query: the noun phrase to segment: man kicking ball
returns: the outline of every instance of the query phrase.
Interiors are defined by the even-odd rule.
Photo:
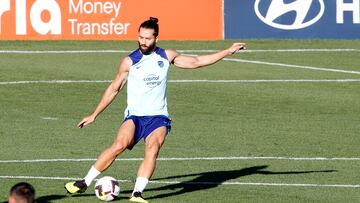
[[[206,66],[217,62],[227,56],[231,55],[240,50],[245,48],[245,43],[235,43],[227,49],[211,54],[196,56],[185,56],[174,50],[170,49],[163,49],[156,46],[158,39],[159,31],[158,18],[151,18],[141,24],[138,30],[138,42],[139,48],[134,51],[122,60],[119,70],[114,79],[105,91],[101,99],[94,112],[82,120],[77,126],[81,128],[95,121],[99,114],[105,110],[127,83],[127,107],[125,110],[125,117],[119,129],[117,136],[112,145],[102,152],[83,180],[66,183],[65,187],[69,194],[83,193],[96,177],[107,169],[119,155],[127,149],[131,150],[142,138],[145,142],[145,151],[144,158],[138,169],[136,182],[130,200],[134,202],[148,202],[141,196],[144,190],[154,172],[159,151],[165,139],[166,135],[170,132],[171,124],[167,108],[166,90],[168,70],[171,64],[181,68],[194,69]]]

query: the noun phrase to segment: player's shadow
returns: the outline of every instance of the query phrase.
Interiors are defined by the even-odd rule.
[[[42,196],[36,199],[36,202],[39,203],[51,203],[53,201],[62,199],[67,197],[69,196],[63,195],[48,195],[46,196]]]
[[[95,194],[80,194],[72,196],[68,195],[64,195],[52,194],[53,195],[48,195],[39,197],[36,199],[36,203],[50,203],[57,200],[68,198],[75,198],[87,196],[95,196]]]
[[[96,197],[96,195],[94,194],[79,194],[71,196],[69,195],[52,195],[42,196],[36,199],[36,203],[50,203],[54,201],[66,198],[71,198],[75,200],[76,198],[87,197],[91,196]],[[115,200],[128,199],[128,197],[124,197],[118,196],[120,197],[116,197]]]
[[[148,191],[153,191],[174,190],[178,190],[173,192],[162,194],[157,195],[150,197],[145,198],[147,199],[154,199],[163,198],[176,195],[180,195],[186,193],[209,189],[217,187],[227,181],[241,177],[246,176],[258,174],[263,175],[278,175],[295,174],[318,173],[323,173],[336,172],[336,170],[323,170],[313,171],[315,170],[307,171],[295,171],[273,172],[268,170],[264,170],[269,167],[266,165],[260,165],[262,166],[257,166],[245,168],[239,170],[221,171],[216,171],[200,173],[188,174],[161,178],[153,179],[155,181],[174,179],[188,177],[194,177],[192,180],[168,185],[156,188],[150,189],[145,190]]]
[[[36,203],[51,203],[53,201],[62,199],[67,197],[69,196],[63,195],[46,195],[48,196],[43,196],[35,199]],[[3,203],[10,203],[7,201],[3,201],[5,202],[0,202]]]

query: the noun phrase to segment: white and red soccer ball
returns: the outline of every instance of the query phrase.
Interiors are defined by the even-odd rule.
[[[120,191],[120,185],[118,181],[114,178],[109,176],[104,176],[96,181],[95,188],[94,188],[96,196],[101,200],[104,201],[111,201],[113,200],[119,195]]]

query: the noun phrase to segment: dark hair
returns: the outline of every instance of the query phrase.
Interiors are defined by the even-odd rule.
[[[21,182],[16,184],[11,188],[10,192],[10,196],[12,196],[16,199],[24,201],[28,203],[33,203],[35,199],[35,191],[34,187],[30,184],[25,182]]]
[[[159,34],[159,31],[158,18],[154,17],[150,17],[149,20],[145,21],[140,25],[139,29],[140,31],[140,28],[154,29],[154,34],[153,34],[156,38]]]

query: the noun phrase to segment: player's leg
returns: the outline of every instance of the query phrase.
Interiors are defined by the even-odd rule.
[[[137,202],[148,202],[142,198],[141,195],[153,173],[156,167],[156,161],[161,147],[164,142],[165,138],[167,134],[167,127],[163,126],[161,126],[155,130],[146,138],[145,143],[145,152],[144,159],[141,163],[138,170],[137,177],[134,189],[130,201]]]
[[[119,155],[126,150],[128,146],[132,144],[134,140],[135,125],[131,119],[129,119],[124,122],[121,126],[118,132],[118,134],[112,145],[101,153],[94,165],[94,166],[98,171],[102,172],[106,170],[112,163],[116,158]]]
[[[124,122],[119,129],[117,136],[112,145],[103,151],[100,155],[95,163],[90,169],[84,179],[80,181],[70,182],[65,184],[65,188],[69,194],[83,193],[95,178],[109,167],[119,154],[120,155],[123,151],[125,151],[128,146],[131,145],[134,140],[135,125],[131,119]]]
[[[165,140],[165,138],[167,134],[167,128],[164,126],[162,126],[153,131],[146,139],[145,144],[145,150],[144,159],[141,163],[139,167],[137,175],[139,176],[137,177],[145,177],[149,179],[150,179],[153,174],[154,171],[156,166],[156,161],[161,147]]]

